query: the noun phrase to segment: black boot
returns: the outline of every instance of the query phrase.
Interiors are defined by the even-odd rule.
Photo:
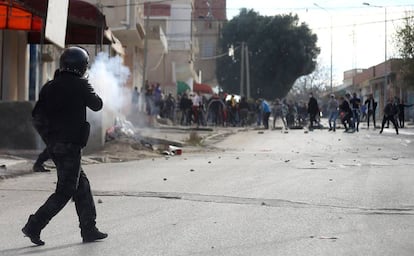
[[[95,227],[85,230],[83,229],[81,230],[81,234],[84,243],[95,242],[93,241],[105,239],[108,235],[108,234],[101,232]]]
[[[50,170],[49,169],[45,169],[43,165],[41,164],[37,164],[35,163],[32,169],[33,169],[33,172],[50,172]]]
[[[40,237],[41,230],[45,227],[47,223],[43,224],[39,223],[41,222],[36,221],[34,215],[30,215],[28,221],[24,227],[22,228],[22,232],[23,232],[25,236],[30,238],[31,242],[35,244],[40,246],[45,244],[44,241],[41,240]]]

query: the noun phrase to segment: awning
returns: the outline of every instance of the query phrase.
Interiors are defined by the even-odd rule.
[[[9,0],[0,0],[0,29],[18,30],[33,31],[41,31],[42,23],[42,18],[38,16],[34,15],[28,10],[21,5]]]
[[[213,94],[213,91],[211,86],[206,84],[202,84],[194,83],[193,87],[193,91],[196,92],[208,94]]]
[[[186,92],[191,90],[190,86],[186,83],[182,81],[177,81],[177,94],[181,94],[186,93]]]
[[[93,4],[79,0],[69,0],[69,8],[68,15],[67,32],[65,42],[67,44],[113,44],[114,42],[112,33],[108,33],[112,36],[108,36],[106,21],[105,17],[101,11]],[[38,17],[45,18],[47,13],[47,6],[48,0],[8,0],[14,2],[18,2],[27,10]],[[32,32],[34,31],[28,33],[28,44],[40,44],[41,40],[41,30]],[[51,43],[46,40],[42,43]]]

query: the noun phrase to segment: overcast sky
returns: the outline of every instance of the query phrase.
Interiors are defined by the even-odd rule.
[[[402,24],[401,19],[405,18],[407,11],[414,11],[414,0],[399,0],[387,1],[379,0],[367,1],[371,6],[363,5],[364,0],[360,1],[350,0],[345,1],[335,0],[322,0],[318,1],[302,0],[291,0],[287,1],[271,0],[227,0],[227,10],[228,20],[239,13],[239,9],[245,7],[249,9],[253,9],[263,15],[289,14],[288,13],[298,14],[301,22],[307,23],[312,30],[318,35],[318,45],[321,49],[320,59],[323,66],[329,69],[330,65],[331,46],[330,33],[331,19],[332,17],[333,67],[334,85],[342,83],[343,72],[355,68],[368,68],[385,60],[385,9],[387,13],[387,54],[388,58],[397,56],[394,43],[395,29]]]

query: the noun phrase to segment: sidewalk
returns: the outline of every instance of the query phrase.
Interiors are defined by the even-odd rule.
[[[37,156],[38,152],[34,150],[33,151],[25,150],[0,150],[0,179],[11,178],[20,175],[26,174],[32,172],[32,167],[33,163]]]
[[[155,128],[142,128],[138,129],[139,134],[142,142],[126,138],[107,142],[101,150],[82,155],[82,164],[85,165],[102,163],[132,161],[146,158],[165,157],[162,152],[167,150],[168,145],[178,146],[183,148],[183,154],[191,152],[199,152],[205,150],[209,150],[209,146],[224,137],[236,132],[241,128],[219,128],[203,127],[198,129],[194,127],[168,126],[162,125]],[[33,173],[32,167],[38,155],[43,150],[16,150],[0,149],[0,180]],[[198,145],[197,141],[189,141],[192,131],[203,146]],[[53,170],[54,164],[49,160],[46,164],[47,168]]]

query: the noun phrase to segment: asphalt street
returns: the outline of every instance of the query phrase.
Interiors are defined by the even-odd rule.
[[[98,227],[110,235],[105,241],[82,245],[74,204],[70,202],[61,213],[57,215],[43,231],[41,237],[46,242],[45,246],[35,247],[22,234],[20,230],[25,223],[29,214],[37,209],[54,189],[56,178],[55,172],[30,174],[0,181],[0,255],[414,255],[414,158],[413,129],[404,129],[398,136],[389,128],[381,135],[375,130],[363,129],[358,133],[329,132],[325,130],[316,130],[307,133],[303,130],[292,130],[285,134],[282,130],[265,131],[249,129],[239,131],[215,144],[215,150],[189,153],[184,150],[183,155],[151,158],[137,161],[89,165],[84,167],[94,192],[98,215]]]

